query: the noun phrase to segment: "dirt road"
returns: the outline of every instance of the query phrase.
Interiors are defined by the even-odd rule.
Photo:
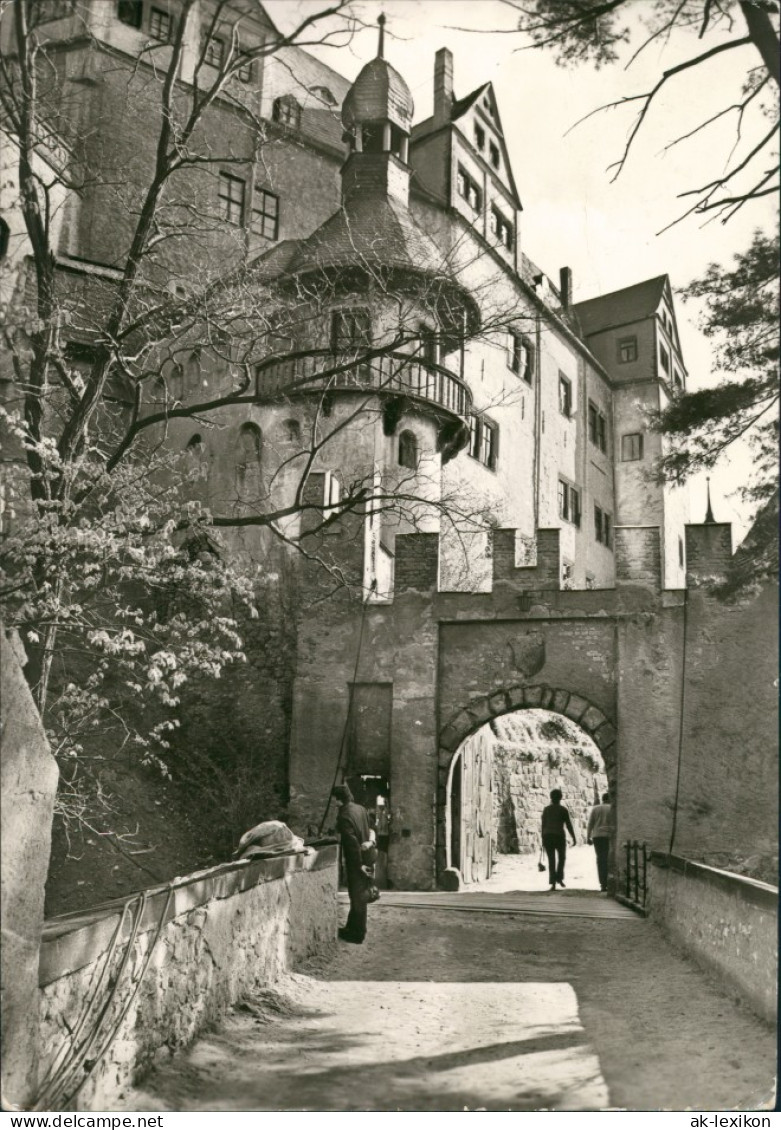
[[[363,947],[341,944],[333,957],[290,978],[280,991],[238,1008],[220,1029],[153,1072],[142,1090],[127,1096],[125,1110],[303,1110],[324,1111],[598,1109],[759,1109],[771,1101],[775,1063],[775,1033],[667,946],[654,926],[643,919],[601,919],[372,906],[369,937]]]

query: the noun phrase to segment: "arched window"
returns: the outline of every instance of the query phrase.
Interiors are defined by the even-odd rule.
[[[185,365],[184,375],[185,377],[184,383],[187,390],[194,389],[199,386],[201,377],[201,350],[197,348],[190,355]]]
[[[400,466],[415,470],[418,465],[418,446],[416,437],[413,432],[406,430],[399,435],[398,458],[398,462]]]
[[[301,439],[301,428],[298,420],[291,418],[284,422],[285,437],[288,442],[293,443],[300,443]]]
[[[206,446],[200,433],[195,433],[188,441],[185,449],[189,464],[192,472],[197,472],[195,477],[206,479],[208,478],[208,459]]]
[[[240,448],[241,458],[243,462],[259,462],[262,454],[262,434],[260,429],[255,423],[244,423],[240,429]]]
[[[243,500],[257,500],[260,493],[260,466],[262,454],[262,435],[261,430],[256,424],[249,422],[242,425],[239,431],[239,447],[236,468],[236,485],[238,493]]]
[[[166,398],[169,403],[181,402],[184,397],[185,384],[184,375],[184,371],[181,364],[170,359],[164,363],[162,370],[162,374],[165,384],[167,394]]]

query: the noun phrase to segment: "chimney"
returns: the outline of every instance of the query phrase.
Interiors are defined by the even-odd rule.
[[[441,48],[436,52],[434,70],[434,119],[437,124],[442,124],[450,119],[453,100],[453,57],[451,51],[446,48]]]
[[[572,270],[568,267],[562,267],[560,270],[560,295],[562,307],[567,311],[572,306],[573,290]]]

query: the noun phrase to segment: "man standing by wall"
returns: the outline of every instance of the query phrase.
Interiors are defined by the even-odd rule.
[[[362,855],[362,845],[370,840],[370,827],[366,809],[354,802],[349,786],[342,785],[333,788],[332,795],[340,804],[337,820],[337,827],[340,837],[350,903],[350,909],[346,925],[339,930],[339,936],[343,941],[360,944],[364,941],[367,925],[367,907],[366,894],[369,883],[369,877],[363,868]]]
[[[595,847],[598,874],[601,891],[605,892],[607,888],[608,867],[610,840],[613,830],[612,808],[609,793],[605,793],[602,797],[602,803],[594,806],[590,811],[587,829],[587,841]]]

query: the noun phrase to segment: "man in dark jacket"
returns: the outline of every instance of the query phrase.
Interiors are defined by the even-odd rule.
[[[550,890],[555,890],[557,885],[564,887],[564,870],[566,855],[566,845],[565,828],[569,831],[573,847],[577,843],[568,810],[561,804],[562,791],[554,788],[550,793],[551,803],[543,809],[541,825],[542,841],[548,858]]]
[[[337,819],[337,830],[340,836],[350,902],[350,910],[345,927],[339,930],[339,937],[344,941],[360,944],[364,941],[367,927],[367,904],[364,895],[370,879],[362,864],[361,844],[370,840],[370,827],[366,809],[355,803],[348,785],[334,787],[332,795],[340,804]]]

